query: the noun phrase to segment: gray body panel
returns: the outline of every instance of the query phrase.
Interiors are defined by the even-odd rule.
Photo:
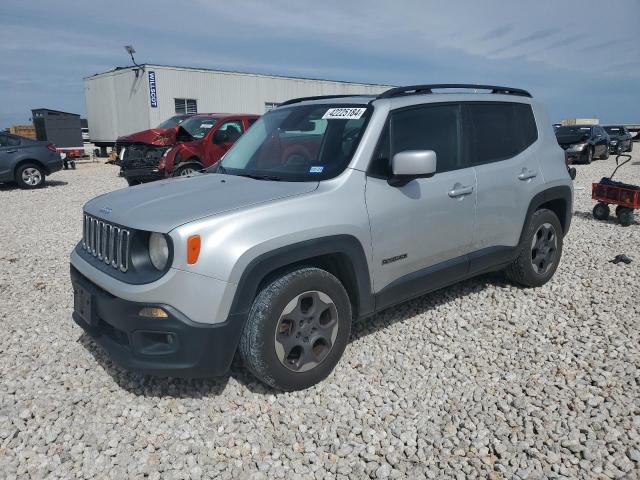
[[[0,181],[13,181],[15,169],[20,163],[29,161],[42,165],[45,170],[45,174],[49,174],[62,169],[62,161],[59,154],[47,148],[47,143],[7,134],[1,134],[14,138],[19,139],[20,144],[15,146],[0,146]]]
[[[330,180],[302,183],[268,181],[214,174],[157,182],[113,192],[90,201],[84,208],[88,213],[128,227],[168,233],[174,245],[173,262],[168,274],[152,284],[130,286],[95,269],[74,254],[70,262],[87,277],[114,295],[137,301],[155,301],[173,305],[194,321],[213,324],[226,321],[243,274],[252,263],[273,251],[304,242],[340,235],[351,237],[361,245],[368,265],[371,295],[375,295],[393,282],[430,267],[491,247],[513,247],[517,244],[533,197],[549,188],[560,186],[574,190],[564,162],[564,154],[558,145],[544,109],[530,98],[498,94],[430,94],[375,100],[372,116],[349,165],[339,176]],[[389,112],[394,109],[418,104],[467,101],[516,102],[531,104],[538,128],[538,140],[518,156],[494,163],[436,174],[429,178],[416,178],[400,188],[392,186],[384,180],[367,176],[366,171]],[[187,263],[186,242],[190,235],[201,235],[202,245],[198,262],[192,265]],[[340,102],[366,105],[372,97],[349,97]],[[461,196],[451,196],[450,191],[461,187],[471,187],[471,191]],[[536,174],[523,180],[518,177],[524,171]],[[317,100],[316,103],[332,103],[332,100]]]
[[[175,178],[137,186],[105,194],[95,198],[85,205],[85,211],[90,214],[120,225],[134,227],[138,229],[166,233],[179,226],[205,217],[273,200],[310,192],[317,188],[318,182],[265,182],[244,177],[213,174],[195,174],[190,178]]]

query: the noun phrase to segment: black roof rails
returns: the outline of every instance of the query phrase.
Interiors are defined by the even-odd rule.
[[[347,94],[342,94],[340,95],[333,95],[313,96],[296,98],[288,100],[279,104],[278,106],[284,106],[305,101],[319,100],[324,99],[341,98],[352,97],[367,96],[371,95]]]
[[[413,85],[409,86],[392,88],[380,94],[375,98],[380,99],[391,98],[399,96],[418,94],[432,94],[434,89],[475,89],[490,90],[494,94],[503,94],[532,97],[528,91],[521,89],[508,87],[489,85],[463,84],[429,84],[425,85]]]

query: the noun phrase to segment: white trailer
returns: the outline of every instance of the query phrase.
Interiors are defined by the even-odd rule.
[[[103,149],[114,144],[115,140],[120,136],[155,127],[163,121],[178,113],[202,113],[217,112],[262,114],[284,101],[292,98],[321,95],[358,94],[377,94],[392,86],[268,75],[144,64],[139,67],[119,68],[84,78],[87,117],[92,142]]]

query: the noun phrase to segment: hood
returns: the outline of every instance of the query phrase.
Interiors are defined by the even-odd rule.
[[[258,180],[238,176],[218,174],[199,174],[192,177],[176,178],[150,183],[111,192],[92,199],[83,207],[87,213],[120,225],[143,230],[167,233],[178,226],[206,217],[237,209],[314,191],[318,186],[318,182],[289,182]]]
[[[563,145],[579,143],[588,139],[589,137],[589,133],[582,133],[584,134],[576,133],[571,133],[573,134],[557,135],[557,140],[560,145]]]
[[[131,134],[126,136],[118,137],[117,142],[120,143],[142,143],[151,145],[164,146],[172,145],[175,143],[176,135],[176,128],[165,129],[155,128]]]

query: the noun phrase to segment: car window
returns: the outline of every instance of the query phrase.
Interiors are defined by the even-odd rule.
[[[219,130],[223,131],[227,131],[234,130],[238,133],[243,133],[243,129],[242,122],[239,120],[232,120],[234,121],[229,121],[225,122],[220,126]]]
[[[17,138],[7,135],[0,134],[0,147],[7,147],[16,146],[20,145],[20,140]]]
[[[234,145],[221,162],[218,171],[235,175],[275,178],[288,181],[317,181],[332,178],[344,171],[354,153],[365,130],[372,108],[358,104],[328,104],[295,105],[277,108],[264,115]]]
[[[389,178],[391,175],[391,170],[390,161],[391,157],[390,148],[391,143],[390,140],[390,130],[388,122],[382,132],[368,170],[369,175],[380,178]]]
[[[516,156],[523,151],[537,139],[537,131],[530,106],[511,103],[470,103],[465,106],[469,125],[469,155],[473,165],[480,165],[503,160]]]
[[[461,106],[456,104],[421,106],[392,112],[390,121],[391,157],[399,152],[410,150],[433,150],[437,156],[437,173],[463,168],[460,144],[460,130]]]

